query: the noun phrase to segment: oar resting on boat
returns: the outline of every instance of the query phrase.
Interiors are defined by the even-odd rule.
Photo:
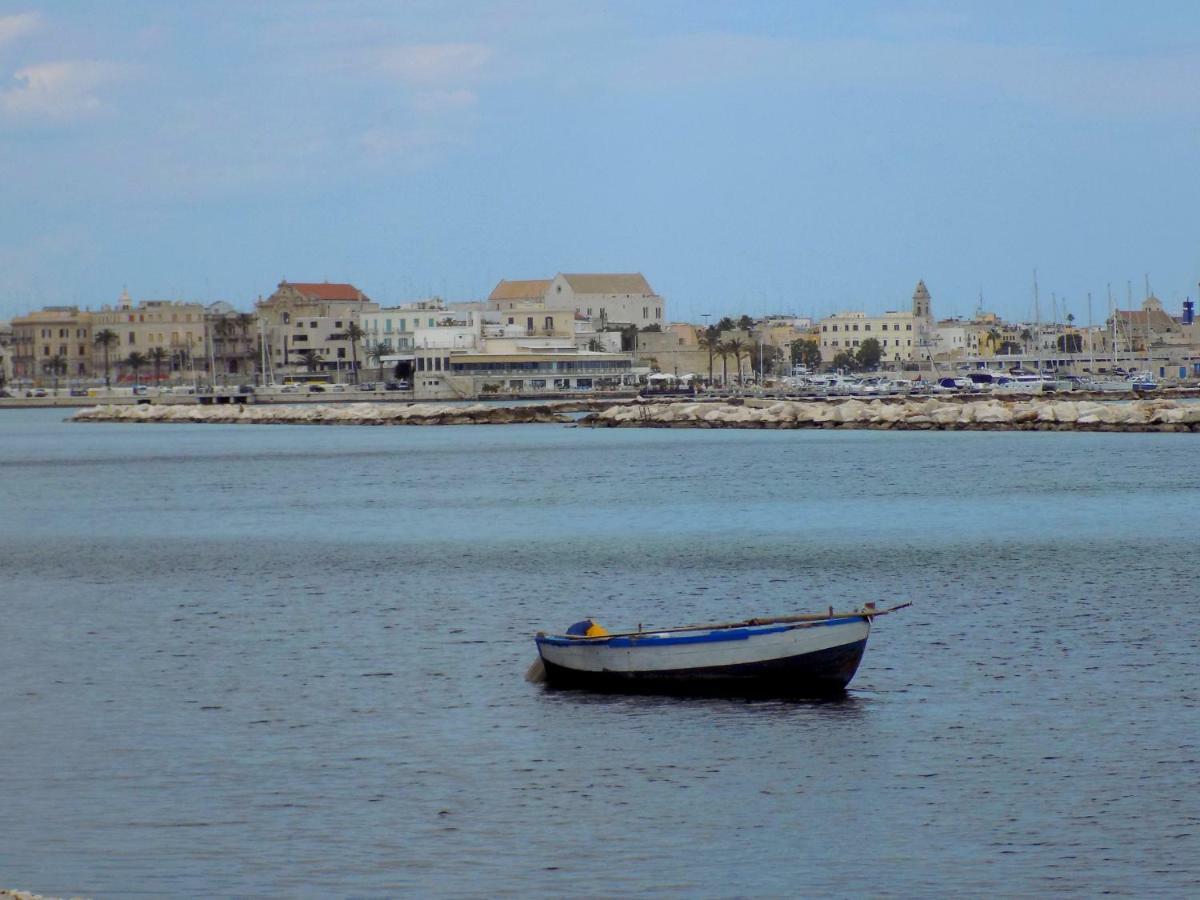
[[[640,624],[637,631],[610,634],[590,619],[575,624],[563,635],[536,634],[539,657],[526,674],[529,681],[547,681],[553,685],[611,691],[763,693],[793,696],[814,696],[842,692],[855,673],[864,651],[873,619],[913,605],[907,601],[881,610],[873,602],[856,611],[840,613],[830,607],[827,613],[755,618],[729,623],[695,625],[648,631]]]

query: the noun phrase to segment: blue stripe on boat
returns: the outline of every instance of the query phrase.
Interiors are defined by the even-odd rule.
[[[554,646],[590,646],[629,647],[662,646],[684,644],[711,643],[735,640],[745,640],[755,636],[777,633],[801,627],[817,627],[846,624],[861,620],[858,616],[803,623],[792,623],[774,626],[756,626],[728,629],[719,629],[691,634],[665,632],[648,632],[643,635],[616,636],[605,639],[585,639],[554,636],[536,637],[536,643]]]

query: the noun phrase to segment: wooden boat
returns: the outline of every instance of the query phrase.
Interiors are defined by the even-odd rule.
[[[592,628],[593,637],[585,633],[550,635],[539,632],[535,639],[547,682],[553,686],[617,692],[682,693],[815,697],[841,694],[852,679],[863,656],[873,618],[912,605],[906,603],[880,610],[873,603],[853,612],[807,615],[752,619],[733,623],[611,634]]]

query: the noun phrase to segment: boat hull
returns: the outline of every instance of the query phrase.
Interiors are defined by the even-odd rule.
[[[708,631],[673,631],[580,640],[539,636],[538,647],[551,686],[610,692],[752,695],[803,697],[835,696],[843,693],[856,672],[866,647],[871,621],[866,617],[856,616],[797,625],[719,628]]]

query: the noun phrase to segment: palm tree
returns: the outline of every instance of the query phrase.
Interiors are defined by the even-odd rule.
[[[59,384],[59,375],[66,372],[67,368],[67,359],[61,355],[55,355],[46,360],[43,366],[43,372],[52,375],[54,379],[54,391],[57,396]]]
[[[698,336],[698,343],[701,349],[707,350],[709,359],[709,384],[711,385],[713,381],[713,364],[714,356],[717,352],[720,344],[720,333],[716,326],[707,326]]]
[[[357,344],[365,335],[364,331],[357,322],[350,321],[342,337],[349,341],[352,354],[352,366],[354,383],[358,383],[357,356]]]
[[[323,361],[321,356],[316,350],[305,350],[301,357],[307,369],[310,373],[314,373],[318,371]]]
[[[138,385],[138,376],[139,370],[147,364],[148,360],[145,355],[137,351],[131,352],[126,360],[126,365],[133,370],[135,382],[135,389]]]
[[[168,361],[169,355],[165,348],[157,346],[150,350],[148,357],[153,366],[155,384],[159,386],[160,376],[160,369],[163,363]]]
[[[253,372],[255,368],[253,359],[257,354],[250,335],[251,330],[257,326],[257,316],[252,313],[238,313],[234,320],[241,333],[243,345],[243,354],[246,358],[248,363],[248,371]]]
[[[106,328],[96,333],[94,339],[94,343],[102,348],[103,352],[104,360],[105,382],[106,390],[110,388],[110,349],[118,343],[119,339],[118,335],[110,329]]]
[[[722,386],[724,387],[728,385],[727,359],[731,351],[728,342],[719,342],[715,348],[716,354],[721,358],[723,371]]]
[[[213,331],[215,340],[220,341],[220,347],[218,351],[214,346],[214,356],[219,359],[224,357],[223,374],[229,371],[228,359],[231,355],[227,343],[237,335],[238,325],[234,318],[223,317],[214,324]]]
[[[746,349],[745,344],[740,338],[731,338],[726,344],[729,353],[734,356],[737,369],[737,377],[739,385],[742,383],[742,374],[741,359],[743,351]]]
[[[377,364],[378,368],[378,381],[384,381],[383,368],[384,370],[383,358],[391,352],[390,344],[385,342],[378,342],[369,351],[368,358]]]

